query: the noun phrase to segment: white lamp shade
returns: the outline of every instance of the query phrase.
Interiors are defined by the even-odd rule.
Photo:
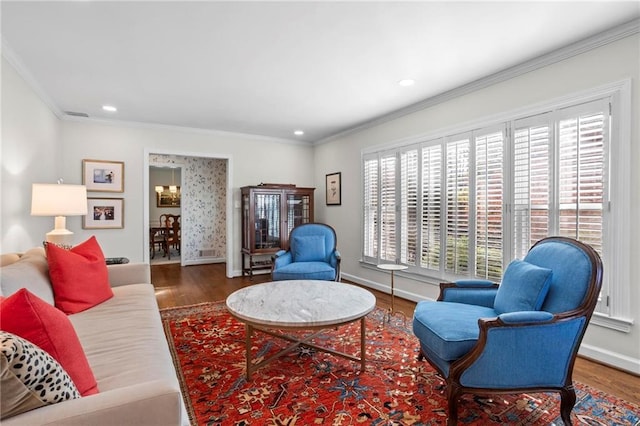
[[[32,184],[32,194],[31,215],[38,216],[74,216],[87,214],[87,195],[86,186],[82,185],[56,184]]]
[[[155,191],[159,193],[162,193],[164,191],[164,187],[162,186],[155,186]]]

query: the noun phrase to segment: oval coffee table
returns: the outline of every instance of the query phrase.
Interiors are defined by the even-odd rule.
[[[249,380],[252,373],[261,367],[303,345],[354,361],[360,362],[362,372],[365,368],[365,316],[375,308],[376,298],[371,292],[358,286],[331,281],[303,280],[291,280],[289,281],[277,281],[254,285],[237,290],[226,299],[226,306],[231,315],[245,323],[246,335],[246,375]],[[359,358],[354,356],[308,342],[324,329],[333,328],[353,322],[361,320],[361,349]],[[269,358],[255,364],[251,363],[251,340],[254,329],[276,337],[290,341],[292,344]],[[301,338],[290,336],[281,332],[288,330],[320,330]]]

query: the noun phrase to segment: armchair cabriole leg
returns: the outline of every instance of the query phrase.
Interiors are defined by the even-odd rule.
[[[458,418],[457,415],[457,411],[458,401],[460,396],[459,387],[454,383],[447,381],[447,389],[448,411],[448,415],[447,426],[456,426]]]
[[[560,391],[561,397],[561,408],[560,406],[561,417],[565,426],[572,426],[571,413],[576,401],[576,394],[573,385],[568,385],[570,386],[565,387]]]

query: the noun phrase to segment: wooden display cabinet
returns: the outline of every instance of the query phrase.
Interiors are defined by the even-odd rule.
[[[262,184],[255,186],[241,187],[242,235],[242,274],[252,276],[254,270],[271,268],[271,256],[279,250],[289,248],[288,240],[290,232],[295,226],[305,223],[313,222],[313,210],[314,188],[299,188],[294,185]]]

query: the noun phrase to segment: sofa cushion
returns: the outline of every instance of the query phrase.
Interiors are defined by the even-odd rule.
[[[300,262],[323,261],[326,255],[325,246],[325,240],[324,236],[318,235],[309,235],[305,236],[294,236],[294,243],[292,248],[293,256],[295,262]]]
[[[27,251],[15,261],[6,266],[3,266],[0,275],[0,294],[8,296],[23,288],[29,288],[31,292],[46,302],[52,305],[54,304],[54,296],[49,277],[48,266],[44,248],[34,248]]]
[[[45,302],[25,289],[22,289],[0,302],[0,329],[19,336],[25,339],[44,350],[61,364],[70,376],[80,392],[84,396],[98,393],[97,383],[76,333],[68,317],[61,311]]]
[[[539,310],[541,307],[548,292],[551,282],[552,270],[534,265],[525,261],[517,260],[513,260],[508,266],[504,274],[503,279],[497,291],[494,303],[494,308],[498,314],[510,312]]]
[[[0,331],[0,376],[1,400],[0,419],[5,419],[29,410],[71,399],[81,398],[81,396],[71,378],[57,361],[46,352],[23,338],[4,331]]]
[[[471,350],[478,340],[479,334],[478,318],[496,318],[496,312],[491,308],[475,305],[471,305],[451,302],[422,301],[417,304],[414,312],[413,331],[420,341],[441,359],[448,361],[456,360]]]
[[[95,237],[93,237],[67,251],[53,244],[47,244],[47,255],[50,276],[54,294],[55,306],[67,314],[71,314],[83,311],[113,297],[113,293],[109,281],[107,267],[103,253]]]
[[[335,280],[336,275],[336,271],[330,264],[323,262],[295,262],[275,269],[272,274],[272,279],[277,281],[284,280],[298,280],[302,279],[315,280],[321,280],[330,281]]]
[[[104,393],[117,389],[153,380],[170,380],[178,386],[172,359],[167,344],[154,291],[153,284],[132,284],[114,288],[114,297],[91,309],[69,316],[82,344],[86,349],[86,355],[96,376],[100,390]]]

